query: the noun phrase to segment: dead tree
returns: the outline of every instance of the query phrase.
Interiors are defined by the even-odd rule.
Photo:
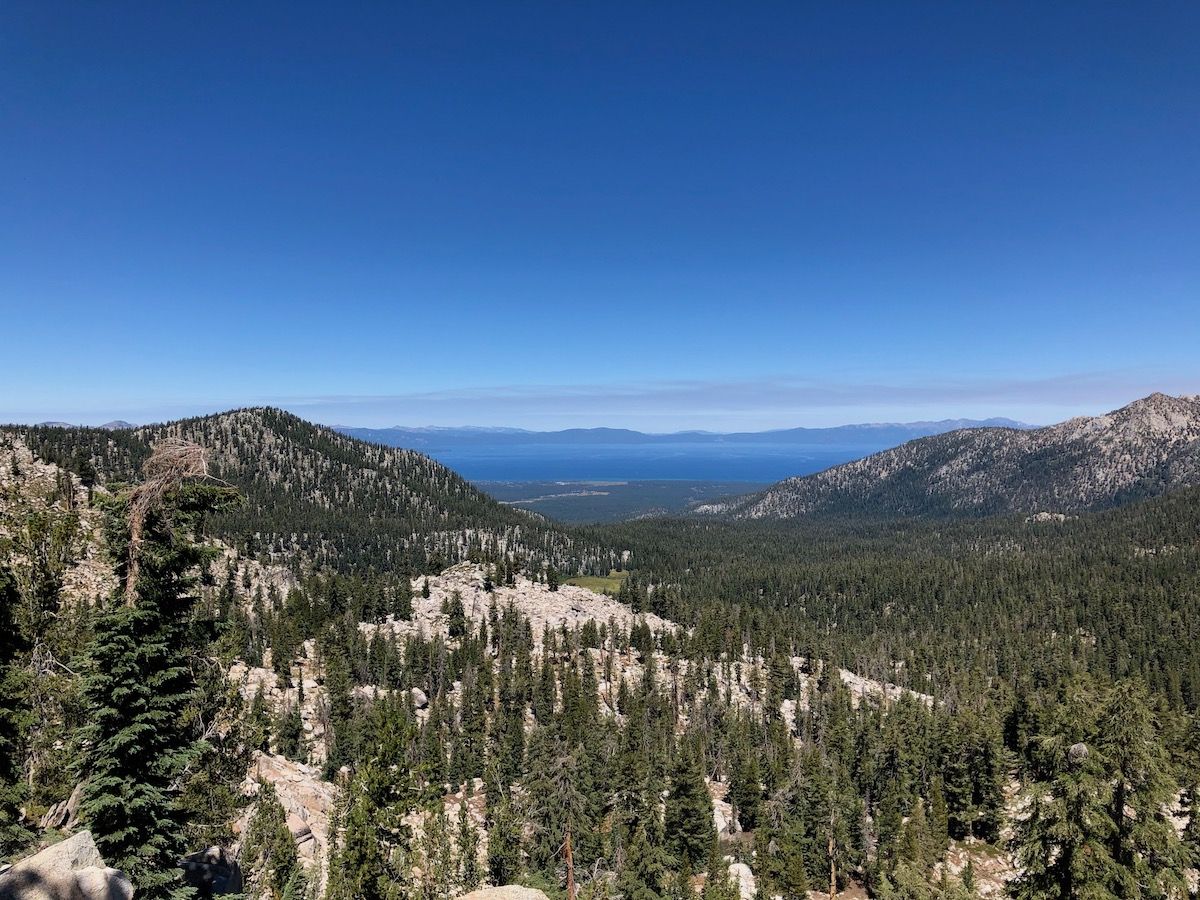
[[[129,535],[128,562],[124,589],[126,603],[131,605],[135,602],[139,568],[139,554],[146,520],[154,512],[161,508],[165,495],[178,488],[187,478],[208,477],[206,450],[199,445],[182,439],[172,438],[157,442],[142,467],[143,481],[129,493]]]

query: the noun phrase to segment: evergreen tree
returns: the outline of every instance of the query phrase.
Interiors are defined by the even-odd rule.
[[[183,824],[177,800],[182,773],[204,750],[188,725],[187,707],[195,700],[195,680],[188,664],[189,638],[185,625],[193,600],[193,572],[207,556],[192,537],[200,517],[229,499],[229,492],[187,483],[168,492],[158,505],[142,510],[137,492],[114,504],[109,541],[116,553],[126,593],[111,600],[97,622],[84,689],[91,717],[84,731],[86,790],[81,813],[106,861],[128,873],[142,899],[186,897],[175,862],[182,849]]]
[[[662,892],[664,873],[659,851],[651,844],[644,824],[639,824],[634,832],[625,853],[624,865],[619,873],[617,887],[624,900],[662,900]]]
[[[492,884],[500,886],[512,883],[518,875],[521,867],[519,839],[517,835],[517,827],[510,801],[505,797],[494,809],[490,808],[491,818],[489,834],[487,862],[488,876]]]
[[[929,823],[931,843],[935,861],[942,857],[949,845],[949,825],[948,812],[944,796],[942,791],[940,778],[934,778],[930,788],[929,799],[930,810]]]
[[[453,847],[444,805],[439,797],[426,812],[421,843],[419,896],[425,900],[446,900],[455,895],[458,869],[453,854]]]
[[[728,795],[729,801],[732,805],[741,828],[745,831],[752,831],[758,824],[762,809],[762,777],[757,756],[753,750],[743,745],[739,745],[734,758]]]
[[[466,634],[467,625],[463,600],[460,592],[456,590],[452,593],[447,607],[448,623],[448,633],[450,638],[461,638]]]
[[[1161,729],[1153,714],[1152,702],[1143,687],[1130,680],[1120,682],[1110,690],[1101,716],[1099,745],[1112,788],[1109,803],[1109,817],[1112,822],[1109,853],[1116,864],[1114,892],[1120,897],[1140,897],[1147,891],[1154,896],[1181,894],[1186,890],[1185,870],[1187,863],[1167,811],[1177,792],[1170,774],[1170,764],[1159,737]]]
[[[463,802],[459,804],[457,843],[460,866],[458,882],[462,891],[469,892],[478,887],[482,879],[482,875],[478,861],[479,835],[471,821],[468,812],[470,792],[465,789]]]
[[[675,768],[666,802],[664,827],[666,836],[666,849],[684,873],[692,874],[700,871],[716,839],[711,798],[694,752],[686,744],[677,754]]]
[[[702,895],[702,900],[739,900],[740,894],[739,889],[730,875],[728,864],[720,852],[718,845],[714,842],[708,861],[705,868],[706,874]]]
[[[303,761],[305,755],[303,751],[303,725],[299,701],[289,704],[279,718],[276,725],[276,749],[279,754],[296,761]]]
[[[243,867],[250,875],[250,882],[258,896],[266,895],[274,900],[280,900],[289,887],[295,891],[295,881],[300,872],[294,840],[286,825],[286,815],[273,785],[260,781],[255,813],[246,829],[241,857]]]
[[[789,816],[785,822],[777,840],[778,848],[777,876],[774,883],[783,900],[806,900],[810,887],[804,855],[804,832],[802,824],[796,816]]]
[[[1106,900],[1115,896],[1109,886],[1114,882],[1115,864],[1109,852],[1113,828],[1108,813],[1111,791],[1093,750],[1081,743],[1068,746],[1052,740],[1043,740],[1052,759],[1051,781],[1035,785],[1027,818],[1017,821],[1015,843],[1020,873],[1009,885],[1010,894],[1017,900]]]
[[[387,874],[383,850],[379,843],[376,824],[379,811],[357,779],[352,785],[348,800],[340,847],[335,860],[341,894],[338,900],[384,900],[387,896]]]

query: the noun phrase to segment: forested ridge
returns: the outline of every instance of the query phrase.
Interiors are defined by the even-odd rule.
[[[699,889],[708,900],[860,892],[890,900],[965,898],[1004,891],[1020,899],[1187,897],[1200,861],[1200,733],[1196,663],[1200,497],[1193,491],[1063,521],[746,523],[655,521],[574,531],[505,510],[425,458],[361,444],[267,410],[203,418],[139,433],[21,428],[4,439],[0,540],[0,842],[13,858],[66,827],[89,827],[108,861],[127,870],[141,898],[187,896],[175,858],[214,843],[239,854],[247,897],[450,898],[481,884],[532,883],[554,897],[678,900]],[[563,572],[625,568],[617,605],[597,619],[601,598],[560,583]],[[207,472],[158,483],[164,465],[145,462],[191,441],[210,448]],[[81,579],[77,571],[104,558],[114,577]],[[330,790],[329,808],[301,800]]]
[[[364,443],[274,408],[254,408],[126,430],[41,426],[8,428],[22,437],[36,454],[80,475],[88,484],[133,481],[154,442],[166,438],[184,438],[209,449],[212,475],[240,489],[244,503],[210,517],[210,528],[249,556],[261,556],[287,565],[310,562],[344,571],[424,571],[502,548],[535,566],[547,561],[567,570],[607,572],[617,559],[597,548],[576,546],[568,533],[538,517],[497,503],[446,467],[417,452]]]

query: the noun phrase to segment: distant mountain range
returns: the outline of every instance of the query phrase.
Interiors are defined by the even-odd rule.
[[[139,426],[124,420],[114,420],[95,427],[100,429],[111,430],[127,430],[136,428]],[[92,427],[94,426],[80,426],[65,422],[57,421],[38,422],[39,427],[53,427],[64,428],[87,427]]]
[[[650,433],[618,428],[579,428],[554,431],[535,431],[512,428],[461,427],[393,427],[377,429],[352,426],[334,426],[335,430],[352,437],[388,446],[426,450],[474,446],[647,444],[771,443],[776,444],[801,444],[810,446],[869,445],[888,447],[916,438],[967,428],[999,428],[1024,429],[1032,427],[1009,419],[995,418],[983,420],[957,419],[903,423],[870,423],[821,428],[798,428],[751,432],[722,433],[703,431],[686,431],[670,433]]]
[[[1110,506],[1161,494],[1178,487],[1200,484],[1200,397],[1173,397],[1157,393],[1103,416],[1075,418],[1059,424],[1036,429],[969,427],[911,441],[893,448],[807,476],[788,479],[758,493],[696,507],[696,511],[742,519],[785,519],[824,514],[886,516],[977,515],[1012,512],[1066,513]]]

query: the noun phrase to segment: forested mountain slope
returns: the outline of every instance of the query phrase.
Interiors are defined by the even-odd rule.
[[[63,829],[85,827],[146,900],[177,898],[179,854],[216,844],[242,861],[248,898],[451,898],[481,884],[535,883],[559,900],[575,885],[586,900],[670,900],[703,883],[705,900],[811,896],[810,889],[892,900],[975,900],[1009,889],[1017,896],[1184,896],[1200,855],[1200,677],[1193,648],[1200,637],[1198,489],[1064,521],[1001,519],[905,523],[651,522],[570,534],[585,545],[632,547],[635,564],[615,599],[558,584],[549,570],[526,578],[509,555],[420,575],[372,573],[354,558],[344,573],[305,565],[310,549],[285,551],[279,564],[212,542],[212,522],[228,533],[234,493],[205,478],[182,479],[136,527],[134,501],[157,469],[147,466],[140,487],[92,491],[12,435],[0,437],[0,856],[18,857]],[[252,427],[271,415],[251,410],[108,443],[104,454],[49,441],[78,471],[132,469],[151,437],[199,437],[214,450],[214,473],[241,486],[248,502],[319,516],[338,512],[323,485],[343,500],[373,495],[349,468],[365,459],[349,441],[344,458],[289,417],[265,431]],[[1096,866],[1062,867],[1063,849],[1092,828],[1120,838],[1093,844]],[[416,524],[453,518],[416,507]],[[1063,812],[1056,800],[1068,787],[1080,801]],[[1120,893],[1132,879],[1148,886],[1143,893]],[[275,447],[257,458],[245,445]],[[325,482],[318,472],[348,466]],[[127,585],[136,558],[141,581]]]
[[[1176,708],[1200,709],[1200,488],[1184,488],[1158,498],[1062,519],[1035,519],[1023,514],[978,519],[881,521],[806,519],[792,521],[656,520],[601,526],[593,539],[630,547],[638,564],[624,592],[652,587],[650,609],[706,634],[753,635],[761,648],[773,641],[792,647],[797,654],[828,660],[862,674],[942,694],[970,696],[997,682],[1056,684],[1083,670],[1106,679],[1137,675]]]
[[[467,558],[480,558],[507,551],[535,570],[547,563],[565,570],[607,573],[617,559],[612,551],[578,546],[568,534],[533,515],[499,504],[442,465],[417,452],[371,445],[273,408],[253,408],[127,430],[43,426],[11,427],[39,458],[59,464],[98,484],[133,480],[155,441],[179,437],[206,447],[210,455],[210,474],[240,489],[245,503],[213,517],[212,529],[247,554],[290,564],[309,561],[348,571],[424,571]]]
[[[998,428],[966,429],[921,439],[813,475],[785,480],[760,493],[696,508],[700,513],[725,514],[741,519],[791,518],[812,515],[898,516],[981,515],[1009,512],[1071,512],[1112,506],[1157,495],[1181,486],[1200,484],[1200,397],[1173,397],[1157,393],[1103,416],[1077,418],[1052,426],[1029,430]]]

